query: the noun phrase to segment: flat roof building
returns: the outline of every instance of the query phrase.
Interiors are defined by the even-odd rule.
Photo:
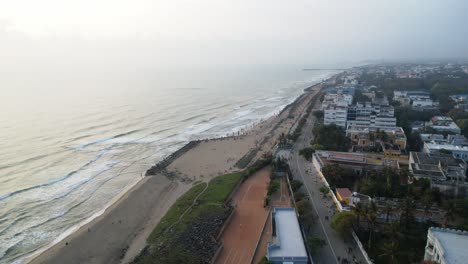
[[[337,152],[335,151],[316,151],[313,155],[313,164],[317,170],[322,171],[323,167],[329,164],[334,164],[351,169],[355,174],[360,175],[364,174],[369,171],[374,170],[380,170],[389,167],[399,171],[399,164],[398,160],[385,158],[383,155],[366,153]]]
[[[285,263],[292,264],[308,264],[308,257],[296,213],[294,208],[274,208],[272,212],[272,217],[273,241],[267,245],[267,259],[274,264],[281,264]]]
[[[415,179],[425,178],[431,180],[431,189],[437,189],[442,193],[448,196],[463,197],[468,195],[468,185],[465,181],[466,177],[467,165],[464,160],[455,158],[451,155],[447,154],[435,154],[420,152],[410,152],[409,169]]]
[[[450,229],[443,228],[439,228],[431,227],[428,231],[424,260],[434,261],[434,262],[442,264],[463,264],[468,262],[468,232]]]

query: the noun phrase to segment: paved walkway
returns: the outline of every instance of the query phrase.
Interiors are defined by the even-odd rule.
[[[262,231],[265,222],[268,216],[268,210],[263,207],[269,181],[269,177],[270,173],[269,168],[265,168],[255,174],[243,183],[233,198],[236,205],[233,216],[228,226],[225,230],[222,236],[224,247],[222,252],[216,263],[225,264],[250,263],[253,257],[256,245]]]

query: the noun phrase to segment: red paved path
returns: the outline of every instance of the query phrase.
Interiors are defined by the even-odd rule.
[[[255,247],[260,236],[266,219],[268,216],[268,211],[263,207],[269,181],[270,170],[267,168],[256,173],[243,183],[233,198],[236,204],[235,211],[230,223],[223,233],[222,238],[224,243],[224,247],[222,252],[216,263],[223,264],[229,264],[250,263],[254,253]]]

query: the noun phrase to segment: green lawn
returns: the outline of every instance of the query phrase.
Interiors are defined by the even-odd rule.
[[[224,203],[235,187],[241,180],[244,174],[239,172],[216,177],[210,181],[207,189],[203,192],[208,184],[204,183],[200,183],[194,186],[176,201],[153,231],[148,239],[149,246],[134,260],[134,263],[182,263],[200,263],[206,261],[208,254],[215,246],[214,242],[210,239],[204,238],[200,245],[198,245],[199,241],[188,241],[194,237],[205,235],[209,237],[215,237],[219,231],[220,226],[228,215],[231,209],[224,207]],[[180,216],[192,205],[195,197],[204,192],[197,200],[193,207],[179,220]],[[203,247],[203,251],[198,249]]]

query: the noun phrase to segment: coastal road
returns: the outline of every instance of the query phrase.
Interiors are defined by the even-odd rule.
[[[324,198],[322,194],[319,190],[324,184],[322,180],[317,173],[311,162],[306,160],[298,154],[300,149],[310,146],[309,142],[313,139],[312,128],[315,121],[315,116],[310,114],[301,135],[294,145],[292,153],[289,162],[294,178],[304,183],[303,190],[311,197],[312,207],[318,216],[317,223],[312,230],[312,233],[321,237],[326,241],[327,245],[321,249],[313,257],[315,264],[326,263],[341,263],[342,259],[347,259],[351,263],[365,263],[364,257],[357,246],[354,240],[346,242],[331,228],[330,223],[331,218],[337,210],[332,198],[328,195]]]

